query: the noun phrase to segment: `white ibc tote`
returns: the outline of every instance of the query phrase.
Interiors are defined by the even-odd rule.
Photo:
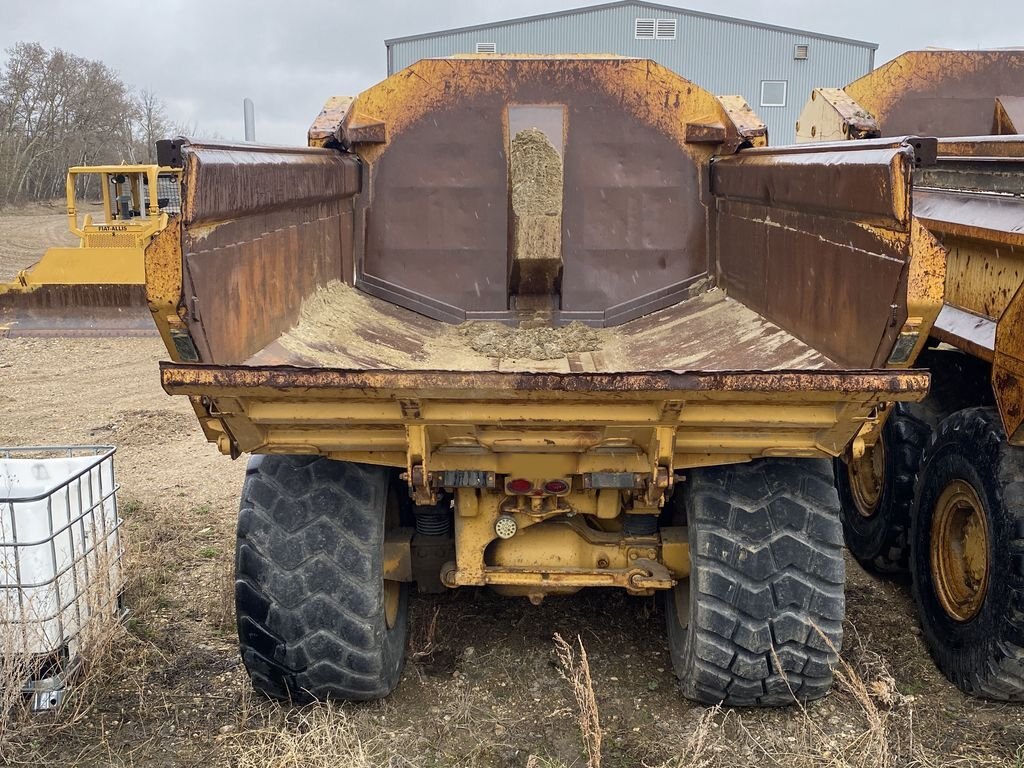
[[[87,640],[91,620],[115,614],[122,586],[121,549],[113,464],[114,447],[61,447],[0,448],[0,655],[46,659],[48,673],[60,678],[75,665],[82,643]]]

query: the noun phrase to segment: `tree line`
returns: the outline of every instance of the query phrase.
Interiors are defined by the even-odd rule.
[[[6,51],[6,60],[0,63],[0,205],[23,201],[64,197],[66,170],[73,165],[155,163],[155,142],[175,130],[160,99],[153,92],[132,90],[113,70],[101,62],[89,60],[58,48],[48,49],[37,43],[21,42]]]

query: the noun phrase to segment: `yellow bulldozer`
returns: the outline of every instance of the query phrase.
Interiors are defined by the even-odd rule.
[[[168,217],[180,213],[180,171],[155,165],[78,166],[67,171],[66,198],[69,231],[79,238],[79,247],[50,247],[36,264],[19,272],[11,283],[0,283],[0,336],[81,335],[152,335],[154,331],[145,296],[144,250],[156,234],[168,225]],[[83,211],[94,206],[79,197],[91,186],[92,193],[99,192],[101,208],[95,213]]]

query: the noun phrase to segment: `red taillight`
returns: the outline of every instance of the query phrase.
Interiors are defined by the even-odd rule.
[[[506,486],[507,491],[514,494],[529,494],[533,489],[533,485],[530,480],[523,478],[518,478],[507,481]]]
[[[552,480],[544,484],[544,489],[547,494],[557,495],[563,494],[569,491],[569,484],[563,480]]]

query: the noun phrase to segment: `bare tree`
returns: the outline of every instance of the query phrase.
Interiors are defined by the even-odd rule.
[[[136,100],[139,116],[138,121],[139,125],[138,136],[140,146],[136,150],[138,157],[137,162],[148,163],[156,163],[156,142],[160,139],[168,137],[171,132],[171,124],[167,114],[165,105],[152,91],[142,90]]]
[[[171,125],[162,102],[149,90],[136,95],[115,72],[101,62],[88,60],[58,49],[47,50],[37,43],[21,42],[8,49],[6,62],[0,63],[0,205],[22,199],[45,199],[62,195],[67,168],[75,165],[155,162],[155,142],[169,131]]]

